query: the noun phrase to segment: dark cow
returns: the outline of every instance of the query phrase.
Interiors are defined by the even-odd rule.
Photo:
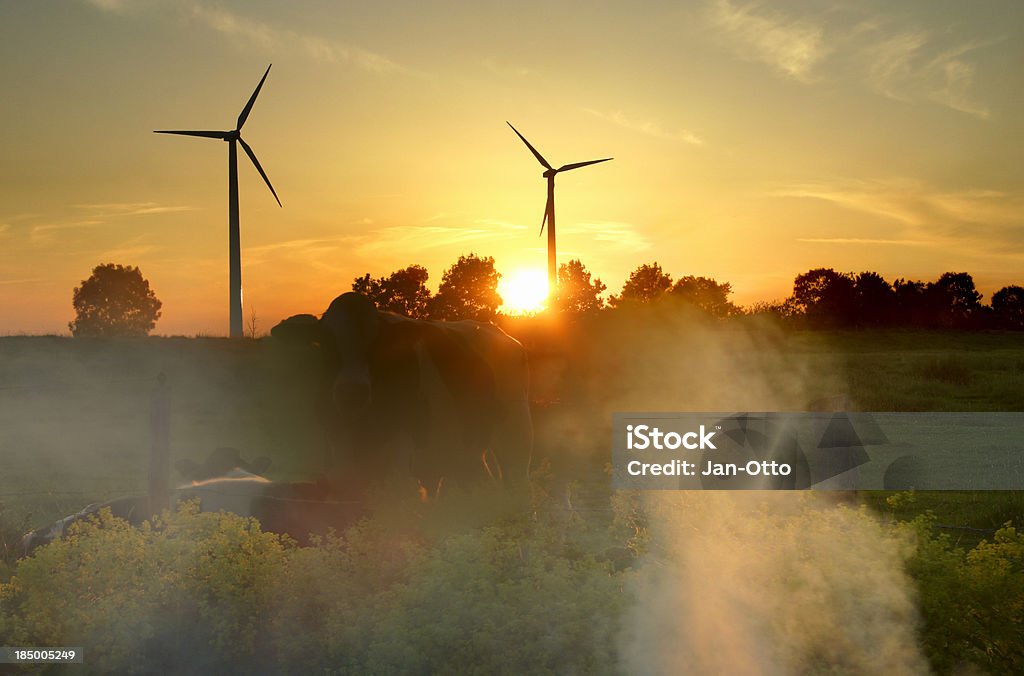
[[[317,338],[331,368],[329,431],[334,475],[353,481],[379,480],[393,473],[414,475],[427,495],[436,496],[443,482],[469,483],[488,476],[507,485],[524,487],[528,475],[532,445],[532,427],[528,399],[528,370],[525,350],[518,342],[493,325],[474,321],[424,321],[377,310],[369,299],[353,292],[336,297],[319,321]]]
[[[340,531],[357,520],[363,513],[362,505],[357,501],[340,499],[322,482],[302,482],[278,483],[236,467],[217,477],[193,481],[173,491],[173,502],[198,499],[201,512],[227,512],[259,520],[264,531],[288,535],[302,545],[308,544],[312,535],[324,535],[330,530]],[[113,515],[137,527],[151,516],[147,497],[128,497],[90,505],[79,512],[64,518],[46,528],[28,533],[23,540],[23,555],[30,555],[34,549],[61,538],[73,523],[97,515],[104,509],[109,509]]]
[[[183,459],[176,462],[175,467],[180,475],[187,481],[194,482],[225,476],[235,470],[242,470],[250,474],[263,475],[271,465],[271,460],[265,456],[260,456],[251,461],[244,459],[239,450],[231,447],[220,447],[212,451],[203,462],[199,463],[192,459]]]

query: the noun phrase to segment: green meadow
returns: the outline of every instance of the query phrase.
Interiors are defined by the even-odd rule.
[[[265,454],[272,459],[271,478],[298,481],[324,471],[324,443],[320,397],[323,379],[316,354],[300,347],[278,344],[272,339],[232,341],[215,338],[76,339],[57,337],[9,337],[0,339],[0,498],[6,522],[42,524],[73,512],[91,502],[145,491],[149,445],[151,397],[160,373],[166,374],[171,403],[171,444],[173,457],[202,460],[214,447],[234,446],[249,458]],[[1024,334],[1008,332],[902,331],[797,331],[770,325],[700,325],[692,332],[685,325],[646,333],[599,320],[558,330],[536,321],[514,320],[506,327],[530,349],[538,460],[549,459],[557,470],[594,478],[592,470],[607,461],[605,431],[610,410],[801,410],[839,399],[859,411],[1024,411]],[[1018,494],[942,493],[920,495],[911,510],[935,509],[943,522],[973,528],[991,529],[1024,512],[1024,499]],[[707,381],[712,397],[694,398],[693,388],[673,377]],[[767,387],[749,389],[744,381],[753,378]],[[878,496],[864,495],[869,504],[879,507]],[[565,429],[576,430],[568,443]]]
[[[153,529],[95,523],[17,563],[13,556],[19,534],[104,499],[145,493],[152,398],[162,372],[170,392],[172,457],[202,460],[214,447],[235,446],[247,458],[268,455],[272,479],[304,480],[324,471],[321,395],[324,379],[315,351],[269,339],[163,338],[96,340],[49,337],[0,337],[0,531],[7,549],[0,570],[0,638],[10,645],[85,644],[92,671],[187,668],[218,672],[249,668],[289,673],[375,673],[380,672],[499,673],[515,664],[520,673],[620,673],[720,659],[689,640],[681,605],[703,618],[712,608],[730,623],[761,617],[782,618],[750,629],[750,640],[777,640],[777,662],[798,673],[870,673],[904,659],[908,673],[923,671],[1017,673],[1024,665],[1022,621],[1024,491],[737,494],[611,491],[607,470],[611,412],[618,410],[827,410],[838,405],[865,411],[1024,411],[1024,343],[1020,334],[900,331],[812,332],[747,319],[715,324],[692,318],[598,317],[566,325],[519,319],[506,325],[530,350],[536,452],[530,511],[504,503],[496,491],[453,495],[430,505],[396,492],[377,494],[366,522],[306,549],[238,517],[178,511]],[[723,599],[740,592],[755,613],[732,607]],[[812,633],[780,630],[793,622],[818,626]],[[658,636],[638,636],[654,621]]]

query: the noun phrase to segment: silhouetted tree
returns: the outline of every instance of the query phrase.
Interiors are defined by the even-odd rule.
[[[895,323],[907,326],[925,326],[931,324],[931,313],[928,307],[926,291],[927,285],[919,280],[910,280],[899,278],[893,284],[895,303]]]
[[[364,275],[354,279],[352,286],[352,291],[364,295],[377,303],[377,299],[382,295],[382,283],[385,278],[372,278],[369,272]]]
[[[866,271],[856,276],[854,280],[855,308],[855,323],[861,326],[877,326],[890,325],[895,321],[896,295],[894,288],[878,273]]]
[[[653,264],[643,264],[633,271],[625,283],[619,296],[611,296],[608,303],[613,306],[618,306],[626,302],[634,302],[645,303],[659,298],[672,287],[671,276],[663,272],[661,266],[655,261]]]
[[[503,302],[496,289],[501,275],[494,269],[494,259],[490,257],[483,258],[472,253],[462,257],[444,273],[438,292],[431,303],[431,316],[440,319],[474,319],[480,321],[490,321],[495,318],[497,309]]]
[[[930,283],[926,289],[926,294],[929,308],[934,314],[934,320],[938,325],[963,327],[968,325],[980,312],[982,295],[976,290],[972,276],[965,272],[956,273],[946,272],[936,282]]]
[[[727,317],[739,313],[739,309],[727,299],[731,291],[731,286],[728,282],[719,284],[713,279],[705,277],[685,276],[677,281],[670,291],[670,296],[680,302],[697,308],[713,317]]]
[[[430,274],[423,266],[411,265],[406,268],[393,272],[389,277],[373,278],[368,274],[354,280],[352,290],[362,294],[373,300],[378,309],[416,318],[427,318],[432,294],[425,284]]]
[[[799,275],[794,279],[793,303],[805,316],[810,324],[821,326],[847,326],[853,322],[855,304],[854,279],[852,275],[837,272],[830,268],[818,268]]]
[[[760,315],[766,315],[773,316],[780,319],[790,320],[800,315],[801,311],[796,306],[792,298],[782,300],[762,301],[756,302],[750,306],[740,311],[749,316]]]
[[[553,307],[561,312],[576,314],[590,313],[600,310],[604,304],[600,296],[608,287],[598,278],[591,279],[591,274],[577,258],[561,265],[558,272],[559,285],[555,294]]]
[[[1004,287],[995,293],[991,299],[991,306],[997,322],[1003,327],[1017,329],[1024,328],[1024,288],[1014,285]]]
[[[77,316],[68,326],[74,336],[145,336],[153,329],[160,316],[161,301],[157,299],[138,267],[125,266],[113,264],[103,264],[94,268],[90,277],[73,290],[73,306]]]

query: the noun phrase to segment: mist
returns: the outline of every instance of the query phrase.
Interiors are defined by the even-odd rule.
[[[618,646],[623,672],[639,674],[682,673],[790,674],[795,673],[927,673],[928,667],[915,639],[918,622],[913,585],[903,569],[914,543],[898,536],[866,509],[848,505],[849,494],[822,492],[713,491],[645,491],[638,496],[646,521],[646,545],[626,590],[630,597]],[[618,376],[614,391],[604,390],[604,417],[615,411],[801,411],[821,401],[848,399],[842,365],[820,336],[789,333],[773,323],[753,320],[718,326],[697,316],[669,312],[620,318],[604,335],[602,355]],[[591,391],[600,391],[601,383],[594,380]]]

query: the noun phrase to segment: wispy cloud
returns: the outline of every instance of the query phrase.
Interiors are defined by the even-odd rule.
[[[864,64],[866,83],[874,90],[892,99],[908,102],[924,99],[982,119],[989,118],[989,108],[977,99],[973,91],[976,66],[964,57],[977,50],[994,44],[1000,40],[969,41],[947,46],[923,29],[893,27],[867,21],[856,31],[865,38],[858,57]]]
[[[140,4],[139,0],[86,0],[87,4],[91,5],[101,10],[111,12],[122,13],[135,8]]]
[[[704,140],[689,130],[678,129],[674,131],[664,129],[654,121],[639,120],[630,118],[620,111],[612,111],[608,112],[587,108],[586,112],[608,122],[642,134],[662,139],[682,142],[695,145],[704,145]]]
[[[32,225],[29,230],[30,237],[33,239],[39,239],[44,237],[55,231],[66,230],[74,230],[86,228],[91,228],[105,225],[107,221],[90,219],[92,220],[75,220],[63,222],[49,222],[40,224]]]
[[[0,279],[0,286],[9,285],[15,285],[37,283],[51,280],[41,277],[36,277],[34,278],[4,279]]]
[[[509,230],[524,230],[529,227],[525,225],[496,219],[482,218],[484,219],[475,219],[473,224],[491,226],[497,228],[501,228]]]
[[[832,181],[795,184],[772,192],[777,196],[816,198],[832,202],[860,211],[884,217],[910,225],[921,225],[946,221],[980,224],[1016,224],[1024,220],[1024,206],[1020,197],[999,191],[981,189],[952,191],[938,190],[918,180],[905,178],[868,180],[858,179],[837,179]]]
[[[975,92],[976,66],[970,56],[978,50],[1002,42],[1004,37],[973,39],[963,38],[954,27],[926,27],[908,22],[905,18],[875,14],[868,16],[868,9],[855,4],[800,13],[769,8],[766,3],[756,2],[739,3],[732,0],[710,0],[707,16],[709,29],[729,44],[741,58],[767,64],[780,74],[804,83],[818,82],[833,78],[850,78],[891,99],[907,102],[927,101],[983,119],[991,115],[988,107]]]
[[[376,230],[368,234],[365,240],[356,247],[357,253],[367,255],[393,251],[435,249],[443,247],[474,242],[480,242],[508,235],[508,228],[487,224],[486,227],[474,227],[458,226],[448,227],[437,225],[395,226]]]
[[[140,257],[159,251],[161,247],[138,243],[107,249],[102,251],[97,255],[97,259],[112,261],[132,261],[136,260]]]
[[[623,253],[632,253],[644,251],[651,248],[651,242],[630,223],[613,221],[597,221],[595,222],[583,223],[567,226],[560,226],[560,231],[564,234],[576,237],[583,236],[591,243],[601,243],[614,244],[617,249]]]
[[[60,216],[43,219],[35,214],[25,225],[23,230],[19,225],[19,230],[28,235],[29,240],[36,243],[52,241],[57,233],[63,231],[74,231],[115,225],[119,220],[133,217],[196,211],[197,207],[181,205],[166,205],[155,202],[111,202],[107,203],[91,203],[71,205],[71,209],[79,211],[66,212]]]
[[[198,1],[182,0],[175,2],[158,2],[154,0],[83,0],[88,4],[100,10],[120,14],[145,9],[164,10],[169,7],[178,12],[186,19],[197,23],[245,46],[254,46],[263,50],[278,49],[290,49],[318,61],[333,63],[345,63],[370,72],[383,73],[407,70],[387,57],[356,45],[311,34],[277,27],[224,8]]]
[[[862,238],[797,238],[798,242],[812,243],[835,244],[843,245],[847,244],[856,245],[880,245],[903,246],[926,246],[932,244],[931,242],[916,240],[882,239]]]
[[[885,238],[843,241],[848,238],[835,238],[838,243],[878,243],[912,245],[942,244],[975,251],[1024,251],[1024,195],[986,189],[942,190],[918,180],[905,178],[883,179],[840,179],[788,186],[771,192],[776,196],[818,199],[902,225],[908,237]]]
[[[530,74],[530,70],[523,66],[516,65],[500,64],[490,58],[486,58],[481,63],[485,69],[497,75],[504,77],[525,77]]]
[[[247,19],[225,9],[210,7],[197,3],[191,7],[192,17],[214,30],[226,36],[250,42],[264,48],[272,47],[279,39],[279,31],[273,29],[267,24]]]
[[[89,210],[95,212],[101,212],[108,216],[123,216],[146,215],[194,211],[199,209],[198,207],[179,205],[163,205],[153,202],[137,202],[135,203],[109,203],[81,204],[73,205],[77,208]]]
[[[824,29],[819,23],[802,17],[795,17],[779,11],[765,10],[756,2],[743,5],[735,5],[729,0],[716,0],[710,7],[711,25],[729,39],[741,57],[765,63],[786,75],[800,81],[810,81],[815,78],[814,69],[829,50],[824,39]]]
[[[200,23],[230,38],[265,49],[276,47],[289,47],[296,48],[314,60],[332,63],[346,63],[370,72],[386,73],[404,70],[401,66],[385,56],[355,45],[295,31],[277,28],[263,22],[253,20],[222,8],[208,6],[201,3],[195,3],[191,10],[191,16]]]
[[[244,254],[244,261],[247,266],[254,266],[263,264],[269,261],[280,261],[281,259],[298,262],[302,264],[309,264],[313,261],[336,259],[343,250],[351,249],[357,242],[359,238],[351,236],[340,236],[331,238],[300,238],[247,247]]]

